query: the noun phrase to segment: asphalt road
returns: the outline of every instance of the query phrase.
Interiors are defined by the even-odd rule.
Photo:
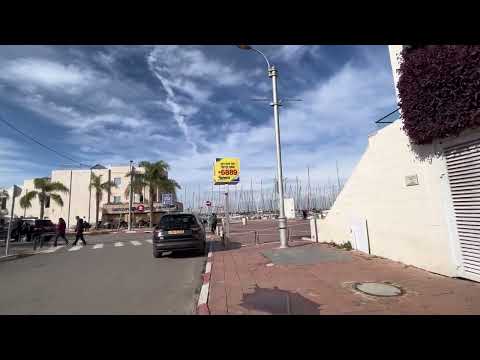
[[[176,314],[193,314],[201,283],[201,277],[205,262],[205,257],[190,253],[165,255],[159,259],[152,258],[152,245],[145,240],[152,238],[150,234],[110,234],[108,235],[86,236],[87,246],[71,251],[71,247],[63,247],[51,253],[38,254],[9,261],[0,262],[0,314]],[[64,245],[60,240],[58,245]]]

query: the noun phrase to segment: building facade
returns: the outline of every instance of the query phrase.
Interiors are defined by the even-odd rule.
[[[435,141],[427,145],[412,145],[407,135],[402,128],[402,120],[399,119],[369,137],[367,148],[326,217],[317,221],[312,223],[312,233],[320,242],[351,243],[354,248],[364,252],[398,261],[446,276],[467,278],[476,281],[480,280],[480,129],[468,129],[458,136]],[[395,86],[398,80],[399,54],[402,49],[401,45],[389,47]]]
[[[127,175],[130,170],[130,166],[113,166],[108,168],[98,165],[90,169],[53,170],[50,177],[52,182],[58,181],[67,187],[70,191],[65,194],[59,193],[63,201],[63,207],[52,201],[47,203],[44,217],[50,219],[56,223],[60,217],[64,218],[69,228],[74,227],[76,215],[83,218],[91,224],[95,224],[96,206],[95,190],[90,191],[89,186],[91,173],[101,177],[101,182],[112,181],[118,186],[112,188],[110,192],[103,191],[99,208],[99,220],[116,224],[121,221],[128,221],[128,215],[129,199],[125,193],[131,179]],[[29,191],[34,190],[34,180],[30,179],[19,185],[22,189],[22,194],[15,199],[14,216],[19,217],[39,217],[40,206],[37,198],[32,201],[32,208],[20,208],[20,198]],[[147,186],[142,195],[134,193],[133,210],[133,224],[142,219],[149,220],[148,194],[149,190]],[[177,201],[175,194],[173,194],[173,205],[169,206],[161,204],[162,194],[158,190],[154,197],[154,221],[158,221],[162,213],[173,211],[183,211],[183,205]],[[8,212],[11,206],[12,196],[12,188],[8,189],[9,197],[5,204]],[[135,172],[142,173],[144,169],[136,166]]]

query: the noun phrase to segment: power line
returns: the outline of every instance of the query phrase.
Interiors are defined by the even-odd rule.
[[[0,121],[1,121],[6,124],[6,125],[37,144],[50,151],[53,152],[59,156],[79,164],[81,166],[91,166],[82,163],[72,158],[53,149],[48,146],[43,144],[39,141],[20,130],[6,120],[1,116],[0,117]]]

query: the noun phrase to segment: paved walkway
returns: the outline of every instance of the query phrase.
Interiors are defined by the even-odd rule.
[[[323,315],[340,314],[480,314],[480,284],[466,280],[450,278],[434,274],[396,262],[353,251],[341,250],[326,244],[319,244],[303,241],[292,241],[290,250],[275,250],[279,243],[268,243],[256,245],[250,241],[239,239],[233,233],[230,250],[225,250],[219,241],[214,242],[213,262],[208,303],[211,314],[313,314]],[[377,297],[364,294],[354,289],[353,285],[358,282],[386,282],[401,287],[405,293],[394,297]],[[259,223],[245,226],[245,232],[251,227],[258,227]]]

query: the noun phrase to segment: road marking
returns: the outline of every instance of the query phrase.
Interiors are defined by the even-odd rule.
[[[38,252],[43,253],[52,253],[58,250],[59,249],[64,247],[62,244],[61,246],[53,247],[50,248],[46,250],[40,251]]]
[[[212,255],[213,255],[211,251],[208,253],[208,258],[212,257]]]
[[[96,244],[91,248],[94,249],[100,249],[104,247],[104,244]]]
[[[135,246],[143,245],[142,244],[142,243],[138,241],[133,240],[135,241],[130,241],[131,244]]]
[[[150,244],[151,244],[154,242],[150,239],[146,239],[148,240],[144,240]]]
[[[83,247],[79,245],[75,245],[77,246],[73,246],[67,251],[76,251],[81,249]]]
[[[116,247],[120,247],[124,246],[123,242],[117,242],[113,245]]]
[[[198,302],[198,305],[205,304],[206,304],[208,299],[209,283],[206,283],[202,285],[200,294]]]
[[[207,274],[211,272],[212,263],[211,262],[207,262],[206,267],[205,273]]]

